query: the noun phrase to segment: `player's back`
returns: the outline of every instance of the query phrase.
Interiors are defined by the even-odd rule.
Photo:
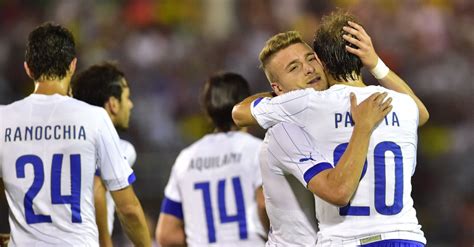
[[[98,137],[101,131],[109,131],[103,123],[108,117],[103,109],[89,105],[66,96],[33,94],[24,99],[13,103],[1,109],[0,115],[0,174],[3,178],[10,207],[11,245],[16,246],[38,246],[49,245],[66,246],[73,245],[98,246],[98,239],[93,198],[93,178],[98,160],[114,158],[98,157],[97,145],[110,145]],[[105,168],[106,174],[110,174],[110,170]]]
[[[255,190],[261,185],[261,181],[258,163],[258,152],[261,144],[260,140],[246,133],[235,131],[224,133],[218,133],[208,134],[181,152],[174,165],[170,180],[175,179],[181,197],[187,242],[189,246],[263,246],[264,242],[258,234],[263,234],[261,226],[258,220]],[[171,194],[171,187],[167,186],[165,194]]]
[[[389,92],[389,96],[393,98],[393,109],[377,127],[371,136],[367,158],[367,164],[364,170],[357,190],[348,206],[340,208],[332,205],[316,197],[316,214],[319,222],[318,245],[327,237],[346,238],[361,238],[382,233],[402,231],[407,233],[394,237],[398,239],[409,239],[426,242],[417,220],[411,196],[411,177],[414,172],[416,161],[418,110],[416,104],[408,95],[402,94],[380,87],[373,86],[365,87],[352,87],[340,85],[336,85],[325,91],[317,92],[312,89],[300,90],[288,93],[284,96],[260,103],[252,110],[254,115],[261,125],[265,127],[271,126],[280,121],[295,123],[305,129],[313,138],[318,150],[330,161],[336,164],[346,148],[353,132],[353,123],[350,113],[350,101],[349,96],[351,92],[355,93],[359,103],[375,92]]]
[[[285,170],[280,163],[276,156],[281,156],[285,152],[280,145],[270,145],[271,142],[275,143],[281,133],[275,128],[271,128],[267,131],[260,153],[260,165],[264,190],[266,211],[271,225],[266,246],[313,246],[316,244],[317,228],[315,212],[315,206],[313,194],[293,175]]]

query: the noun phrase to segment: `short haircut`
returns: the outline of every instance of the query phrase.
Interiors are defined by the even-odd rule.
[[[326,72],[338,80],[343,81],[341,80],[347,81],[350,79],[355,80],[361,74],[362,63],[359,57],[350,53],[346,50],[345,46],[348,45],[354,48],[357,48],[342,38],[343,34],[349,34],[343,31],[343,27],[348,25],[348,21],[356,22],[356,18],[348,13],[340,11],[338,11],[330,14],[330,15],[323,17],[320,26],[314,35],[313,48],[323,64]]]
[[[266,67],[271,58],[278,52],[294,44],[300,43],[307,44],[303,40],[300,33],[296,31],[287,31],[289,32],[280,33],[270,38],[266,43],[264,47],[259,54],[260,66],[264,71],[266,75],[268,80],[271,82],[275,80],[274,76],[269,73],[266,69]]]
[[[40,79],[47,80],[61,79],[65,77],[69,68],[71,62],[76,56],[75,44],[73,36],[70,31],[63,27],[49,22],[47,22],[37,27],[29,34],[25,56],[25,60],[30,70],[32,78],[36,81]]]
[[[124,73],[118,69],[115,65],[109,62],[104,62],[103,64],[95,65],[76,75],[71,84],[72,93],[74,98],[96,106],[104,107],[104,104],[108,101],[110,97],[116,97],[120,102],[122,93],[124,87],[129,87],[122,80],[124,77]]]
[[[211,76],[205,84],[203,95],[203,104],[208,115],[211,119],[214,125],[220,130],[226,132],[230,130],[235,125],[232,118],[232,107],[250,95],[250,91],[248,83],[241,75],[227,72],[228,73],[218,73]]]

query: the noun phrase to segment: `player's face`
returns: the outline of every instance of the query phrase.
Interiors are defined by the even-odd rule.
[[[127,129],[129,126],[129,122],[131,111],[133,107],[133,103],[131,99],[130,98],[130,88],[127,86],[122,87],[122,92],[119,111],[117,112],[117,116],[116,127],[118,127],[123,129]],[[124,85],[127,85],[128,85],[125,79],[123,79]]]
[[[324,90],[328,88],[328,84],[321,63],[312,49],[308,45],[301,43],[296,43],[285,48],[276,53],[270,61],[267,66],[268,71],[274,75],[276,81],[272,82],[272,87],[277,94],[281,94],[293,90],[307,88],[313,88],[318,91]]]

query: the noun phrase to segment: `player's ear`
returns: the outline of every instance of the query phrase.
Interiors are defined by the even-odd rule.
[[[69,70],[68,72],[72,74],[74,74],[75,70],[76,70],[77,58],[74,58],[71,62],[69,66]]]
[[[104,108],[110,113],[108,114],[115,115],[119,112],[120,108],[120,103],[118,99],[112,96],[111,95],[105,104],[104,103]]]
[[[24,68],[29,78],[33,79],[33,76],[31,70],[29,68],[28,63],[27,65],[26,61],[24,61]]]
[[[279,84],[280,83],[275,82],[271,82],[270,84],[272,88],[276,95],[280,95],[284,93],[283,90]]]

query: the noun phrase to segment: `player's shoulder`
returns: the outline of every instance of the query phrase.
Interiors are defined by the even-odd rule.
[[[131,143],[126,140],[122,139],[120,139],[120,147],[127,160],[127,161],[131,167],[134,165],[137,156],[135,148]]]
[[[267,135],[266,137],[269,145],[274,145],[276,142],[278,145],[282,145],[282,143],[295,145],[299,143],[300,141],[307,140],[308,136],[305,131],[304,128],[293,123],[282,122],[275,125],[267,131]]]

